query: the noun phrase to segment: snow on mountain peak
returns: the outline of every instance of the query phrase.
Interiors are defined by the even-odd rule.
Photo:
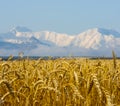
[[[116,37],[120,37],[120,33],[116,31],[111,29],[97,28],[91,28],[93,29],[88,29],[88,30],[83,32],[84,34],[88,34],[99,33],[102,35],[112,35]]]
[[[92,48],[93,49],[99,49],[97,48],[101,47],[101,40],[103,39],[103,35],[102,37],[101,33],[98,32],[98,28],[92,28],[94,29],[90,29],[86,31],[85,31],[82,33],[81,33],[76,37],[75,38],[73,45],[81,47],[88,49]]]

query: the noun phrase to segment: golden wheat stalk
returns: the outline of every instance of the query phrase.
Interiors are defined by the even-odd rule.
[[[117,66],[116,59],[116,55],[114,51],[112,51],[113,61],[114,68],[115,70]]]
[[[101,87],[96,75],[94,74],[91,75],[94,83],[94,85],[98,93],[99,99],[101,102],[102,98],[102,94]]]
[[[102,90],[105,96],[106,100],[106,106],[113,106],[113,104],[111,102],[111,98],[109,93],[106,89],[102,87]]]
[[[1,98],[2,101],[4,101],[7,96],[11,95],[11,93],[16,94],[18,95],[16,96],[20,95],[26,99],[26,96],[22,93],[15,91],[10,92],[12,93],[9,92],[5,93]]]
[[[6,80],[2,80],[1,79],[0,84],[4,83],[7,87],[10,93],[12,94],[13,89],[9,82]]]
[[[86,100],[85,99],[80,93],[76,86],[72,83],[67,83],[69,84],[65,84],[63,87],[65,88],[67,86],[71,87],[73,91],[73,96],[76,97],[76,96],[82,99],[82,100]]]
[[[74,70],[74,78],[77,86],[78,84],[79,86],[79,82],[78,75]]]
[[[36,89],[36,87],[40,84],[44,84],[44,81],[42,80],[38,80],[38,81],[34,83],[33,88]]]

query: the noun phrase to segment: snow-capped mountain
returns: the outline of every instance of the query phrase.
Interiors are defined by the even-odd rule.
[[[90,29],[81,33],[77,35],[71,35],[58,33],[54,32],[46,31],[34,32],[31,30],[25,27],[19,27],[12,28],[9,32],[0,34],[0,55],[9,55],[11,54],[16,55],[21,51],[26,53],[25,55],[42,55],[62,56],[67,56],[70,54],[78,56],[101,56],[106,55],[104,56],[109,56],[111,55],[111,51],[114,50],[119,56],[120,50],[120,33],[116,31],[112,30],[109,30],[100,28],[96,28]]]
[[[115,31],[98,28],[93,28],[95,29],[91,29],[84,32],[75,37],[75,39],[73,43],[76,47],[77,46],[89,49],[92,48],[92,49],[96,49],[96,50],[102,47],[107,48],[115,47],[116,45],[119,46],[120,44],[120,37],[119,39],[120,35],[119,33]]]

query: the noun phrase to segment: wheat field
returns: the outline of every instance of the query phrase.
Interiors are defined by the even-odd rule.
[[[52,59],[47,60],[41,59],[35,60],[27,58],[27,59],[16,60],[0,61],[0,106],[120,106],[120,60],[119,60],[114,57],[115,58],[109,60],[105,59],[98,59],[94,60],[83,58],[74,58],[68,59],[62,58],[51,60]],[[113,55],[114,56],[114,52]]]

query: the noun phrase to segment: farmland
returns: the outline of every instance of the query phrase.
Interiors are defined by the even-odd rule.
[[[37,59],[37,60],[26,58],[27,59],[22,59],[12,60],[12,62],[9,58],[7,61],[0,61],[0,105],[3,106],[120,106],[120,60],[119,60],[114,57],[113,59],[95,59],[95,60],[84,58],[77,58],[65,59],[67,58],[50,59],[46,60],[42,59]]]

